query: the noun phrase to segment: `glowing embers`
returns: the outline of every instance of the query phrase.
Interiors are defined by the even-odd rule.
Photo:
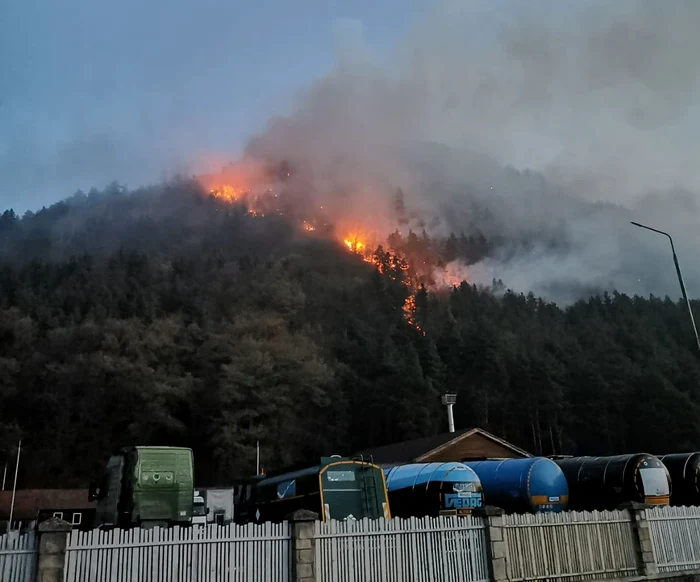
[[[415,296],[412,292],[405,300],[402,309],[404,317],[408,324],[425,335],[425,332],[421,328],[416,321],[416,303]]]

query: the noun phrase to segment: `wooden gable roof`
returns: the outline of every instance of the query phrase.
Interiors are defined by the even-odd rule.
[[[480,428],[471,428],[410,440],[361,451],[356,454],[367,458],[371,457],[376,463],[384,465],[420,462],[445,461],[459,461],[480,458],[520,458],[533,456],[526,451]]]

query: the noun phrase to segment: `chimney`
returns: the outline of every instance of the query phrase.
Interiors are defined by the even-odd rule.
[[[442,396],[442,404],[447,407],[448,425],[448,429],[451,434],[455,431],[454,422],[453,411],[453,407],[456,402],[457,393],[447,393]]]

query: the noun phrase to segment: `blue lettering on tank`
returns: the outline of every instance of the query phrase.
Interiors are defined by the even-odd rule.
[[[482,505],[482,493],[472,493],[467,496],[454,494],[444,494],[444,507],[447,509],[457,509],[481,507]]]

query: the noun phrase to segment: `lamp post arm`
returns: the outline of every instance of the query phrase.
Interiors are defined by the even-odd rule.
[[[672,237],[669,233],[632,221],[630,222],[632,224],[638,227],[652,231],[666,236],[669,240],[672,250],[673,259],[682,293],[683,298],[686,303],[699,352],[700,350],[700,339],[695,322],[693,313],[690,302],[688,298],[675,248]]]

